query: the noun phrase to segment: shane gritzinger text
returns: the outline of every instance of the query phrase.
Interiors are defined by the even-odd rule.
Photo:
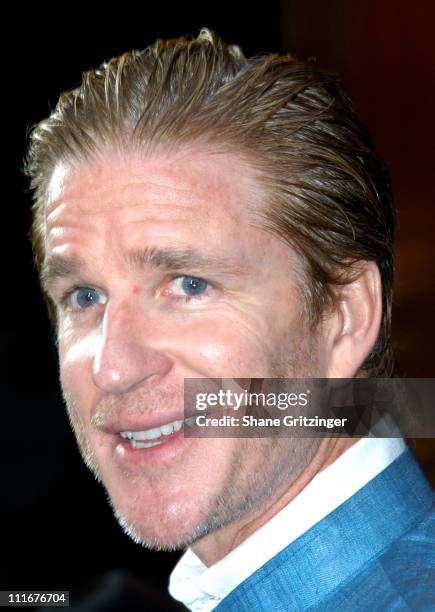
[[[245,415],[241,418],[229,415],[225,415],[218,417],[210,417],[205,414],[196,416],[196,426],[203,427],[278,427],[283,425],[286,427],[324,427],[328,429],[339,427],[344,427],[348,419],[346,418],[329,418],[300,416],[296,417],[290,415],[286,415],[282,418],[270,418],[256,417],[252,415]]]

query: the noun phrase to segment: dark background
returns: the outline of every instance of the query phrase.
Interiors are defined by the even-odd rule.
[[[82,464],[65,416],[58,387],[56,356],[50,339],[51,332],[32,266],[30,247],[26,236],[30,223],[30,194],[21,171],[28,129],[54,109],[59,93],[79,84],[82,72],[131,48],[141,49],[154,40],[198,32],[203,25],[214,29],[228,42],[239,44],[248,56],[264,51],[293,53],[303,59],[314,57],[319,66],[338,73],[390,168],[398,216],[397,275],[394,311],[394,340],[399,374],[411,377],[434,377],[433,345],[435,336],[434,213],[433,197],[434,133],[433,126],[435,55],[433,24],[435,20],[434,4],[429,1],[347,0],[270,0],[259,9],[232,2],[219,3],[210,9],[155,7],[150,15],[146,4],[140,9],[120,4],[111,10],[105,7],[91,15],[88,8],[71,5],[61,14],[58,8],[8,17],[3,23],[1,80],[3,177],[2,236],[3,302],[1,356],[1,541],[0,589],[68,589],[78,595],[104,573],[117,568],[166,588],[168,575],[179,555],[146,551],[128,539],[115,522],[102,490]],[[434,480],[435,469],[433,440],[417,440],[415,452],[428,475]]]

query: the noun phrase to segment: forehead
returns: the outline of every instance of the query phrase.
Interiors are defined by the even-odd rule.
[[[255,180],[253,171],[244,160],[234,154],[218,155],[205,150],[149,155],[127,152],[107,153],[94,160],[72,165],[60,163],[56,166],[48,186],[46,216],[49,222],[58,208],[70,203],[79,214],[118,214],[131,208],[143,205],[162,216],[171,218],[175,214],[189,214],[194,211],[201,214],[221,213],[234,216],[246,211],[247,203],[259,189],[259,182]],[[220,206],[212,206],[217,198]]]
[[[238,244],[239,251],[253,248],[251,224],[256,222],[252,211],[257,207],[256,201],[264,200],[259,181],[250,165],[236,154],[216,154],[206,149],[148,154],[141,153],[108,151],[92,161],[71,164],[59,163],[53,173],[49,184],[46,211],[46,252],[67,250],[74,251],[76,246],[100,239],[107,243],[115,241],[120,244],[139,243],[145,239],[170,242],[176,247],[181,243],[202,240],[205,249],[212,250],[222,242]]]

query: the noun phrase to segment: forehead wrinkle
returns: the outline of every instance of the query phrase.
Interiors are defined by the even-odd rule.
[[[160,183],[145,179],[136,181],[131,181],[125,184],[117,184],[101,189],[101,185],[98,181],[83,192],[83,186],[79,192],[69,189],[64,189],[60,195],[48,199],[45,212],[48,217],[66,204],[83,214],[92,215],[128,208],[135,208],[150,205],[161,205],[162,192],[166,192],[165,196],[171,205],[194,207],[201,201],[203,196],[191,187],[178,186],[170,181]],[[133,199],[124,195],[132,188],[140,190]],[[171,203],[173,193],[177,194],[177,204]],[[113,200],[113,192],[115,188],[118,194],[117,200]],[[125,198],[126,202],[118,201],[119,198]],[[88,206],[90,198],[93,204]],[[98,207],[94,204],[100,200]],[[140,195],[139,201],[134,201]]]

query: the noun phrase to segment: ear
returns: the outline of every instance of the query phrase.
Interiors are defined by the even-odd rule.
[[[381,322],[382,310],[382,288],[380,275],[378,267],[375,262],[358,262],[359,274],[355,280],[349,284],[337,287],[336,305],[330,319],[325,320],[327,337],[327,350],[326,361],[327,377],[334,378],[350,378],[354,376],[372,349],[378,337]]]

